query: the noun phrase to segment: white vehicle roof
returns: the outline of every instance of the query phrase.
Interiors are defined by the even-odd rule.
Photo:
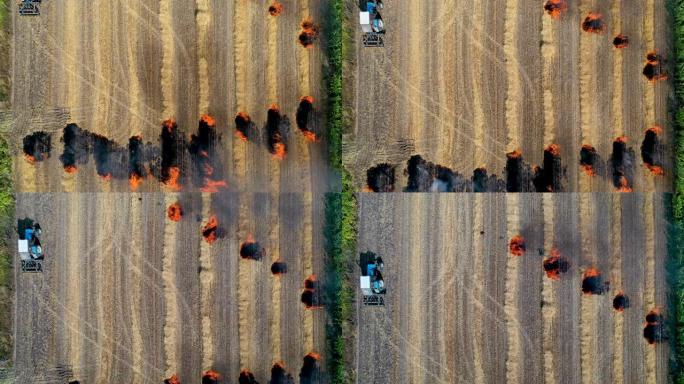
[[[23,253],[27,253],[29,248],[28,247],[28,241],[26,240],[18,240],[18,252]]]
[[[371,287],[370,276],[361,276],[360,279],[360,285],[361,289],[370,289]]]
[[[360,12],[359,16],[360,18],[360,24],[363,25],[370,25],[370,13],[368,12]]]

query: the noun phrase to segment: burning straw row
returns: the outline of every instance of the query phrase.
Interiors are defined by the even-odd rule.
[[[671,375],[674,383],[684,383],[684,249],[682,245],[684,241],[684,0],[673,0],[671,4],[672,8],[673,34],[674,41],[675,71],[676,114],[675,119],[675,192],[672,203],[674,221],[670,247],[670,264],[668,268],[671,274],[671,303],[673,316],[672,333],[674,337],[673,345],[673,354]]]
[[[345,55],[351,51],[342,46],[350,28],[344,17],[345,2],[341,0],[331,0],[328,9],[327,26],[327,54],[329,64],[327,78],[328,105],[327,116],[327,128],[329,139],[329,155],[331,164],[342,176],[342,193],[330,193],[326,195],[326,225],[325,230],[327,262],[326,294],[328,298],[328,307],[329,319],[327,329],[328,359],[328,370],[331,383],[347,383],[352,381],[346,364],[350,345],[349,341],[351,333],[349,327],[352,315],[353,290],[349,282],[352,258],[355,253],[356,239],[356,200],[350,175],[342,166],[342,136],[345,125],[343,98],[343,66]]]

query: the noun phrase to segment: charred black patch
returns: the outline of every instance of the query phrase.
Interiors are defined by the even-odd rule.
[[[311,276],[305,280],[305,285],[304,290],[301,295],[301,302],[304,303],[307,309],[318,308],[323,305],[323,301],[320,282],[315,279],[315,277]]]
[[[286,117],[282,116],[278,108],[273,106],[267,111],[267,121],[266,125],[267,139],[267,144],[269,152],[275,156],[282,158],[286,152],[285,136],[289,131],[289,121]]]
[[[23,139],[23,151],[26,158],[31,162],[37,161],[39,162],[44,160],[50,156],[51,148],[51,136],[45,132],[39,131],[26,136]]]
[[[568,272],[570,268],[570,264],[568,260],[560,256],[560,253],[556,250],[551,252],[551,256],[543,261],[543,268],[548,278],[555,280],[559,280],[561,274]]]
[[[619,49],[626,48],[629,44],[629,38],[623,34],[619,34],[614,38],[613,43],[614,46]]]
[[[128,177],[128,150],[123,148],[116,143],[103,136],[95,134],[91,134],[93,145],[93,152],[97,173],[102,177],[108,178],[113,177],[118,179]]]
[[[650,81],[654,81],[663,80],[667,79],[667,72],[665,62],[663,57],[659,54],[655,52],[651,52],[647,54],[647,62],[642,72],[645,77]]]
[[[664,320],[663,316],[654,309],[647,314],[646,319],[646,324],[643,331],[643,335],[647,340],[649,344],[654,344],[666,340]]]
[[[370,190],[374,192],[393,192],[395,189],[395,167],[392,165],[384,163],[386,164],[380,164],[372,168],[367,171],[367,185]]]
[[[602,173],[604,168],[600,156],[594,147],[590,145],[586,144],[581,147],[580,153],[580,165],[587,174],[591,176]]]
[[[664,146],[661,142],[659,137],[660,129],[659,127],[654,127],[646,130],[644,139],[641,146],[641,152],[642,160],[651,171],[656,174],[663,174],[663,167],[662,169],[664,154]]]
[[[141,178],[146,176],[146,173],[144,165],[144,158],[142,138],[139,136],[134,136],[129,139],[128,148],[128,152],[129,164],[128,169],[129,177],[136,177]]]
[[[77,164],[85,164],[88,160],[89,155],[92,153],[92,143],[90,135],[88,132],[82,129],[77,125],[72,123],[67,125],[64,129],[63,132],[62,140],[64,144],[64,150],[60,158],[65,170],[76,169]]]
[[[529,192],[533,190],[531,181],[532,179],[532,173],[528,164],[524,162],[522,155],[519,151],[514,151],[506,154],[507,158],[505,171],[506,177],[506,192]]]
[[[240,256],[244,259],[256,260],[260,260],[264,257],[265,253],[265,249],[257,242],[250,238],[250,239],[242,244],[240,248]]]
[[[317,39],[319,31],[318,27],[313,22],[309,20],[304,20],[301,25],[301,30],[298,39],[301,45],[307,48],[311,47]]]
[[[414,155],[409,159],[406,171],[408,174],[408,184],[405,190],[407,192],[467,192],[472,191],[472,182],[461,175],[444,166],[428,162],[419,155]]]
[[[222,164],[221,157],[216,150],[220,137],[216,130],[214,119],[207,115],[203,115],[199,122],[197,134],[192,134],[188,149],[191,156],[194,171],[192,177],[194,185],[198,187],[209,188],[212,182],[223,178],[222,172],[224,168]]]
[[[293,384],[295,383],[293,378],[290,374],[286,372],[284,367],[281,363],[277,363],[272,366],[271,372],[271,379],[268,384]]]
[[[167,120],[164,123],[160,137],[161,143],[161,182],[169,182],[174,176],[172,169],[179,170],[182,168],[182,161],[186,146],[185,140],[183,136],[179,131],[176,122],[172,120]]]
[[[535,167],[535,176],[533,180],[533,183],[537,192],[557,192],[562,191],[563,188],[562,183],[565,172],[562,166],[559,146],[552,144],[544,150],[543,163],[543,167]]]
[[[620,137],[613,142],[613,149],[610,161],[612,168],[613,184],[618,190],[627,191],[631,191],[632,184],[633,186],[635,162],[635,155],[633,150],[627,147],[626,138]]]
[[[630,307],[630,303],[629,299],[624,293],[620,292],[614,297],[613,302],[613,308],[616,310],[621,312]]]
[[[586,32],[602,34],[606,29],[606,24],[601,15],[596,13],[590,13],[585,19],[582,24],[582,29]]]
[[[319,383],[321,379],[321,375],[319,366],[318,362],[319,358],[318,354],[310,353],[304,357],[303,365],[300,371],[299,377],[300,379],[300,384],[312,384]]]
[[[589,268],[584,274],[582,284],[582,293],[590,295],[601,295],[609,290],[609,282],[603,280],[602,274],[597,270],[593,268]]]
[[[506,182],[495,175],[488,175],[486,168],[478,168],[474,170],[472,179],[473,187],[474,192],[502,192],[506,191]]]
[[[236,131],[238,137],[246,141],[251,139],[255,136],[257,131],[256,126],[251,120],[251,117],[247,113],[241,112],[236,115],[235,120]]]
[[[279,261],[275,261],[271,266],[271,271],[273,275],[279,275],[287,273],[287,265],[285,262]]]
[[[244,370],[240,373],[239,377],[238,384],[260,384],[256,380],[254,376],[250,371]]]
[[[296,123],[298,128],[303,131],[308,132],[310,131],[309,122],[312,116],[313,112],[313,98],[306,96],[301,98],[299,105],[296,112]]]

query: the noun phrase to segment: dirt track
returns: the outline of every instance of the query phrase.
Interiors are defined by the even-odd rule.
[[[634,191],[671,191],[672,169],[670,149],[665,150],[665,176],[652,176],[645,167],[638,152],[646,129],[656,124],[664,127],[663,142],[667,148],[672,138],[667,109],[667,99],[672,90],[668,82],[649,83],[642,74],[647,51],[655,50],[669,56],[667,13],[664,0],[598,2],[594,0],[570,1],[568,11],[558,20],[553,20],[543,11],[543,3],[518,0],[416,1],[406,5],[399,1],[387,0],[382,15],[387,29],[385,48],[363,48],[360,29],[354,25],[356,73],[349,78],[354,82],[356,123],[345,141],[345,162],[353,172],[356,187],[360,191],[366,184],[366,170],[381,163],[396,164],[399,176],[396,190],[407,186],[403,173],[409,156],[417,154],[469,177],[475,168],[483,166],[492,174],[503,176],[507,152],[519,149],[529,164],[541,164],[544,148],[551,143],[559,143],[567,177],[564,181],[564,191],[613,191],[610,179],[603,176],[589,177],[579,167],[579,155],[582,144],[594,145],[604,161],[609,159],[614,138],[625,134],[637,155]],[[606,34],[600,35],[582,32],[581,22],[590,11],[602,13],[607,24]],[[621,51],[612,46],[613,37],[619,33],[629,36],[631,46]],[[350,0],[355,24],[358,7]]]
[[[40,18],[14,18],[13,128],[17,151],[15,188],[18,192],[17,215],[35,218],[42,223],[49,262],[42,276],[17,275],[17,324],[16,377],[28,381],[54,374],[56,366],[68,367],[84,383],[155,383],[175,372],[187,383],[196,382],[202,370],[212,368],[234,381],[243,367],[252,370],[259,381],[267,382],[272,363],[281,359],[296,378],[306,352],[324,353],[324,311],[306,311],[298,299],[306,276],[323,272],[323,192],[328,190],[332,179],[327,165],[325,136],[315,143],[306,142],[293,121],[300,96],[313,95],[315,112],[312,129],[322,132],[322,41],[307,50],[296,42],[302,20],[309,17],[321,25],[325,1],[283,0],[285,11],[275,19],[267,14],[270,1],[146,0],[131,2],[94,1],[86,7],[78,2],[51,0],[43,3]],[[64,173],[59,157],[63,150],[61,131],[69,121],[125,146],[133,134],[157,145],[163,119],[174,118],[187,136],[196,131],[199,117],[206,112],[215,118],[221,138],[218,142],[228,188],[216,194],[173,193],[152,177],[145,178],[137,193],[130,193],[128,180],[104,180],[97,175],[92,158],[74,174]],[[266,122],[266,110],[275,102],[292,122],[286,159],[274,160],[260,140],[246,143],[234,137],[236,112],[247,111],[261,132]],[[21,137],[38,129],[52,133],[52,155],[47,161],[31,165],[20,155]],[[262,262],[241,261],[238,255],[239,244],[251,233],[268,249]],[[215,213],[227,235],[211,246],[205,244],[198,230]],[[166,206],[179,199],[187,214],[179,224],[166,219]],[[277,280],[271,276],[270,265],[278,257],[288,262],[288,273]]]
[[[385,260],[384,278],[388,289],[385,307],[363,307],[358,300],[356,371],[357,382],[440,383],[506,382],[511,383],[575,382],[596,383],[618,382],[633,383],[667,382],[668,345],[649,346],[642,336],[644,317],[654,306],[666,306],[665,249],[666,222],[661,214],[664,202],[661,195],[562,194],[558,195],[523,194],[385,195],[362,194],[360,200],[359,251],[374,251]],[[611,283],[609,292],[601,296],[584,296],[581,292],[582,271],[592,265],[598,268]],[[571,263],[570,271],[558,281],[549,281],[542,270],[542,261],[554,245]],[[508,254],[508,240],[511,234],[523,234],[528,252],[520,258]],[[612,309],[612,299],[618,290],[624,290],[631,302],[631,307],[621,314]]]

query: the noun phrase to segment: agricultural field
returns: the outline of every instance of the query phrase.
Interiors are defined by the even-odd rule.
[[[358,252],[374,252],[385,261],[384,279],[387,290],[384,307],[363,306],[357,299],[355,371],[358,383],[554,383],[668,383],[668,343],[651,344],[643,337],[647,314],[654,309],[668,317],[665,262],[667,221],[662,216],[665,202],[661,194],[363,194],[359,196]],[[545,270],[543,264],[556,249],[567,268]],[[621,311],[614,309],[614,298],[622,292],[630,304]],[[524,247],[510,248],[509,240],[522,235]],[[598,279],[585,280],[597,272]]]
[[[203,372],[212,369],[232,383],[247,368],[260,383],[273,379],[271,368],[278,362],[298,381],[306,354],[316,357],[314,382],[324,382],[326,311],[317,308],[324,270],[324,193],[337,184],[327,162],[323,81],[326,1],[284,0],[281,8],[269,9],[273,1],[145,0],[132,2],[48,0],[40,4],[40,17],[20,17],[13,11],[12,137],[17,218],[31,217],[41,223],[46,260],[43,274],[21,273],[15,263],[15,349],[13,377],[19,382],[59,382],[76,378],[82,383],[158,383],[176,373],[183,383],[198,382]],[[242,245],[253,239],[264,251],[241,254]],[[315,297],[312,309],[303,304],[303,294]],[[305,279],[317,277],[313,290],[305,290]],[[178,211],[167,212],[177,202]],[[216,218],[216,233],[210,224]]]
[[[361,45],[361,29],[354,25],[354,73],[346,79],[354,85],[354,123],[345,139],[344,162],[353,173],[355,190],[394,191],[562,191],[571,192],[627,190],[646,192],[671,192],[673,176],[672,152],[673,132],[667,107],[672,93],[671,82],[663,76],[671,69],[670,29],[666,0],[626,1],[527,1],[517,0],[413,1],[408,4],[387,0],[381,12],[386,31],[384,48],[366,48]],[[546,3],[566,3],[556,18],[544,9]],[[421,169],[443,183],[411,180],[421,178]],[[651,58],[651,81],[644,75],[650,51],[657,54]],[[419,155],[428,164],[408,163],[413,155]],[[350,1],[355,25],[359,7]],[[657,136],[648,138],[645,130],[656,127]],[[614,41],[619,34],[628,40]],[[531,182],[541,172],[540,182]],[[377,172],[368,180],[367,172]],[[510,177],[523,179],[510,183]],[[482,181],[486,177],[499,179]]]

